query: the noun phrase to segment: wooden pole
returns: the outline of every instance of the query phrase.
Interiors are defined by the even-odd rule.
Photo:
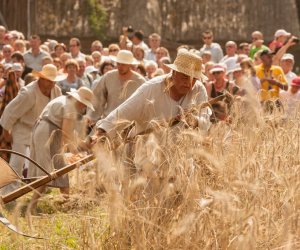
[[[42,186],[59,177],[73,170],[77,167],[79,163],[86,163],[94,159],[94,155],[89,155],[79,160],[60,169],[53,172],[52,172],[50,176],[45,176],[26,185],[6,195],[2,196],[1,197],[4,204],[8,203],[32,191],[37,188]]]

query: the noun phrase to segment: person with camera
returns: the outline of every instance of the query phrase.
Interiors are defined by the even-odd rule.
[[[272,51],[276,52],[286,43],[288,39],[291,35],[292,34],[288,32],[283,29],[280,29],[276,31],[274,35],[274,39],[269,45],[269,49]]]
[[[134,31],[131,25],[127,27],[126,26],[122,28],[122,33],[119,38],[119,43],[120,49],[124,50],[125,49],[132,50],[133,45],[130,39],[131,39]]]
[[[131,40],[134,46],[138,46],[143,48],[145,50],[143,51],[148,51],[149,49],[148,45],[144,42],[144,35],[143,31],[139,30],[140,31],[135,31],[132,36]]]

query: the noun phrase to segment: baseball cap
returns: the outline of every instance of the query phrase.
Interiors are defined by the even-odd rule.
[[[268,49],[265,50],[262,50],[260,54],[260,58],[261,57],[264,55],[274,55],[277,53]]]
[[[300,77],[295,77],[292,81],[291,85],[295,86],[300,87]]]
[[[280,36],[290,36],[291,34],[292,33],[288,33],[286,30],[282,29],[280,29],[276,31],[274,35],[275,37],[276,38]]]
[[[4,70],[7,70],[12,68],[12,64],[11,63],[7,63],[5,64],[4,65]]]
[[[292,60],[294,63],[294,55],[290,54],[291,53],[287,53],[283,55],[281,59],[282,60]]]
[[[12,66],[12,70],[15,71],[23,71],[23,66],[19,63],[13,63]]]
[[[98,69],[91,65],[92,66],[87,66],[85,70],[85,72],[89,74],[95,72],[97,72],[98,74],[99,70]]]
[[[213,66],[209,72],[212,74],[215,72],[225,72],[225,70],[224,66],[221,65],[221,64],[217,64]]]

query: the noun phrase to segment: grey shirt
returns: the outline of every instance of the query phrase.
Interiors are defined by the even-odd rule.
[[[39,54],[36,56],[35,57],[32,53],[32,50],[30,49],[23,54],[25,63],[26,66],[36,71],[41,71],[42,69],[42,59],[47,56],[49,56],[50,55],[46,52],[42,50],[40,50]]]
[[[84,85],[82,80],[79,78],[77,76],[75,81],[70,83],[67,79],[67,78],[61,81],[57,82],[57,84],[60,88],[62,92],[63,95],[66,95],[68,91],[69,92],[70,92],[78,89]]]

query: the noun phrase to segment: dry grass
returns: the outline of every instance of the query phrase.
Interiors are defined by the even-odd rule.
[[[46,240],[35,240],[22,238],[10,233],[4,226],[0,227],[0,249],[300,249],[300,229],[299,225],[300,207],[300,128],[299,116],[285,122],[270,116],[267,122],[262,120],[258,109],[251,109],[250,113],[247,106],[235,105],[235,114],[243,114],[247,110],[246,116],[235,118],[232,124],[219,124],[211,130],[209,137],[196,130],[163,129],[159,132],[138,137],[133,150],[123,145],[112,152],[102,146],[95,151],[99,163],[88,171],[79,170],[72,173],[73,194],[68,202],[62,203],[55,192],[46,195],[39,206],[40,210],[48,213],[38,217],[33,217],[29,225],[24,218],[18,217],[18,223],[24,231],[50,238]],[[130,160],[124,165],[125,152],[135,151],[134,163],[135,169],[131,169]],[[122,158],[116,156],[118,152],[123,154]],[[21,201],[26,203],[26,198]]]

